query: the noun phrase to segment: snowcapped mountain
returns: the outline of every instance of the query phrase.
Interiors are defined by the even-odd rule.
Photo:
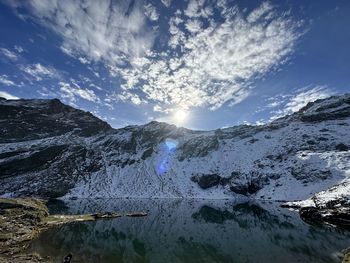
[[[257,126],[242,125],[213,131],[195,131],[163,123],[153,122],[140,126],[130,126],[120,129],[113,129],[106,123],[88,113],[63,104],[58,100],[12,100],[0,99],[0,196],[28,196],[72,198],[83,197],[202,198],[231,198],[246,196],[262,199],[281,200],[303,200],[313,197],[324,199],[350,195],[350,93],[342,96],[336,96],[310,103],[295,114],[284,117],[265,125]]]

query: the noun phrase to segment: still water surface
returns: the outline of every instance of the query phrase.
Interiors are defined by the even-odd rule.
[[[61,262],[62,256],[73,253],[73,262],[89,263],[144,262],[183,262],[190,263],[223,262],[248,263],[281,262],[285,263],[294,262],[340,262],[339,255],[341,250],[350,246],[350,231],[341,230],[333,228],[314,226],[304,223],[299,217],[297,213],[281,208],[276,203],[235,203],[231,201],[217,200],[164,200],[82,199],[62,203],[58,202],[49,204],[52,213],[80,214],[85,213],[115,211],[122,213],[134,211],[148,211],[148,217],[136,218],[123,217],[110,220],[101,220],[93,222],[73,223],[50,229],[33,242],[31,250],[50,257],[55,262]]]

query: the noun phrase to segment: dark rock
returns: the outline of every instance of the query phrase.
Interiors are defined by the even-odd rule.
[[[191,180],[194,182],[198,183],[198,185],[203,189],[207,189],[216,186],[220,183],[221,179],[221,177],[217,174],[209,174],[205,175],[198,175],[191,177]]]
[[[322,221],[322,217],[320,213],[319,214],[319,209],[318,209],[314,207],[304,207],[299,210],[300,217],[304,220],[307,221],[317,222],[321,222]]]
[[[245,185],[239,184],[235,185],[237,184],[234,184],[230,186],[230,190],[235,193],[245,195],[248,193],[248,187]]]
[[[328,132],[329,130],[325,128],[324,128],[318,131],[322,132]]]
[[[231,178],[223,177],[220,178],[220,183],[219,181],[220,185],[224,185],[223,186],[228,184],[229,183]]]
[[[346,199],[340,199],[336,200],[331,200],[321,207],[320,206],[312,207],[304,207],[299,210],[300,216],[303,220],[309,223],[314,224],[327,224],[344,228],[350,229],[350,205]]]
[[[131,217],[143,217],[149,215],[145,212],[130,212],[132,213],[127,213],[126,216]]]
[[[72,258],[72,254],[68,254],[67,257],[66,255],[62,261],[62,263],[70,263]]]
[[[100,219],[110,219],[120,217],[122,216],[117,213],[111,212],[104,212],[106,213],[101,213],[91,214],[91,215],[95,220]]]
[[[142,160],[144,160],[151,156],[153,152],[153,148],[151,146],[150,148],[144,151],[141,157]]]
[[[330,139],[323,137],[319,137],[318,140],[321,141],[328,141]]]
[[[335,148],[338,152],[339,151],[348,151],[349,149],[350,148],[346,145],[342,143],[338,144],[335,146]]]
[[[189,158],[194,157],[204,157],[208,155],[211,151],[213,151],[217,150],[219,146],[219,142],[217,136],[200,136],[188,141],[181,146],[180,149],[182,152],[179,156],[179,160],[182,161]]]
[[[317,143],[313,140],[309,140],[306,142],[310,145],[314,145]]]
[[[252,144],[258,141],[259,141],[259,139],[253,138],[250,140],[249,139],[249,143],[253,143]]]
[[[63,104],[57,99],[51,100],[18,100],[16,104],[14,104],[10,101],[1,101],[0,106],[0,120],[4,120],[7,122],[2,124],[4,128],[0,137],[0,143],[24,141],[62,135],[68,132],[73,132],[78,135],[86,137],[95,135],[101,132],[106,132],[112,129],[110,125],[94,116],[89,112],[82,111]]]
[[[56,158],[58,158],[67,147],[66,145],[58,145],[56,146],[52,146],[44,149],[40,151],[34,153],[28,157],[21,159],[17,159],[0,164],[0,168],[1,172],[0,177],[4,177],[12,175],[18,175],[26,172],[33,171],[38,171],[44,169],[48,166],[49,162]]]

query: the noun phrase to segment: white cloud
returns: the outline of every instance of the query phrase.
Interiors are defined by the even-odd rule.
[[[79,57],[78,60],[83,64],[89,64],[90,63],[89,60],[83,57]]]
[[[161,1],[166,7],[170,7],[172,0],[161,0]]]
[[[15,45],[14,48],[18,53],[23,53],[25,51],[21,46],[17,45]]]
[[[275,8],[269,5],[263,4],[248,14],[241,12],[236,8],[220,8],[222,22],[215,22],[213,17],[205,19],[199,7],[204,7],[204,1],[190,1],[185,13],[192,17],[202,17],[201,22],[194,22],[196,18],[185,19],[185,30],[190,30],[192,34],[185,33],[182,24],[181,11],[169,20],[169,31],[171,36],[168,43],[168,51],[159,53],[150,51],[144,58],[137,58],[132,61],[133,68],[112,68],[113,73],[122,75],[126,83],[121,87],[129,93],[142,92],[148,100],[167,107],[179,106],[185,108],[207,106],[214,111],[228,101],[230,106],[238,103],[248,96],[252,87],[251,83],[255,78],[260,77],[284,64],[294,50],[295,44],[300,36],[299,30],[300,22],[293,20],[285,14],[278,14]]]
[[[145,25],[146,19],[142,2],[139,0],[112,1],[108,0],[94,1],[96,0],[79,1],[63,0],[41,1],[32,0],[26,1],[14,0],[6,2],[16,10],[24,8],[30,11],[36,21],[55,32],[62,38],[63,42],[61,50],[67,54],[78,58],[86,56],[90,61],[106,61],[112,64],[118,63],[123,65],[131,57],[140,56],[153,46],[154,34]]]
[[[4,91],[0,91],[0,97],[11,100],[14,100],[19,99],[19,98],[9,93]]]
[[[269,108],[283,107],[280,109],[271,111],[273,115],[269,120],[273,120],[298,111],[309,103],[314,101],[318,99],[323,99],[335,94],[335,93],[326,86],[322,86],[309,86],[296,90],[293,94],[285,95],[277,95],[269,99],[270,103],[266,106]]]
[[[185,26],[188,31],[192,33],[196,33],[200,31],[202,28],[202,23],[197,19],[192,19],[194,20],[189,20],[186,24]]]
[[[87,59],[92,62],[103,62],[113,76],[121,77],[122,82],[120,100],[128,100],[135,104],[148,102],[159,105],[162,109],[180,107],[186,109],[193,107],[207,107],[214,110],[225,104],[234,105],[249,96],[254,80],[278,68],[286,62],[295,49],[295,45],[301,34],[299,29],[302,22],[293,19],[285,12],[280,11],[266,1],[249,13],[234,6],[230,6],[223,0],[215,2],[200,0],[189,0],[185,11],[177,10],[169,20],[169,34],[160,34],[157,44],[161,48],[152,50],[156,34],[147,21],[147,17],[153,21],[158,20],[160,15],[152,4],[145,4],[140,0],[114,1],[98,1],[88,0],[84,1],[54,0],[49,2],[32,0],[28,1],[8,1],[14,8],[23,7],[29,9],[37,21],[57,33],[63,40],[61,50],[72,57]],[[163,5],[170,5],[171,1],[163,0]]]
[[[9,50],[9,49],[4,48],[0,48],[1,53],[6,57],[11,60],[15,60],[14,61],[18,59],[18,55],[14,52]]]
[[[24,65],[20,66],[20,68],[21,70],[35,78],[38,82],[39,81],[43,80],[43,78],[50,78],[59,77],[59,74],[54,68],[50,67],[41,65],[43,64],[37,63],[36,64],[28,65]]]
[[[190,0],[188,5],[185,11],[184,10],[185,15],[191,18],[197,17],[197,18],[201,17],[203,18],[207,18],[212,15],[213,15],[213,10],[211,6],[205,5],[205,0]]]
[[[247,21],[251,23],[257,22],[260,19],[267,18],[265,17],[270,17],[274,15],[273,9],[274,9],[272,5],[268,2],[263,2],[260,7],[259,9],[255,9],[255,10],[251,12],[247,18]]]
[[[62,98],[68,99],[70,102],[74,103],[77,101],[77,97],[79,97],[86,100],[98,103],[100,102],[100,100],[93,90],[82,88],[76,83],[74,82],[71,84],[64,82],[59,82],[60,90]]]
[[[125,102],[129,101],[136,105],[140,105],[142,103],[146,103],[146,101],[142,100],[137,94],[127,93],[128,92],[124,92],[115,96],[123,102]]]
[[[8,76],[6,75],[0,75],[0,83],[1,83],[7,86],[16,86],[16,85],[12,80],[8,79]]]
[[[152,4],[149,3],[144,6],[145,11],[145,15],[152,21],[157,21],[159,19],[159,15],[156,9]]]

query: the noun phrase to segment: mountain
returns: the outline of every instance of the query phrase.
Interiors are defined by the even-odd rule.
[[[58,100],[12,100],[0,99],[0,196],[35,196],[47,198],[103,197],[158,198],[234,198],[244,196],[261,199],[290,201],[294,200],[321,201],[350,195],[350,93],[309,103],[299,111],[264,125],[256,126],[243,125],[211,131],[195,131],[159,122],[151,122],[145,125],[114,129],[90,113],[79,110],[63,104]]]

